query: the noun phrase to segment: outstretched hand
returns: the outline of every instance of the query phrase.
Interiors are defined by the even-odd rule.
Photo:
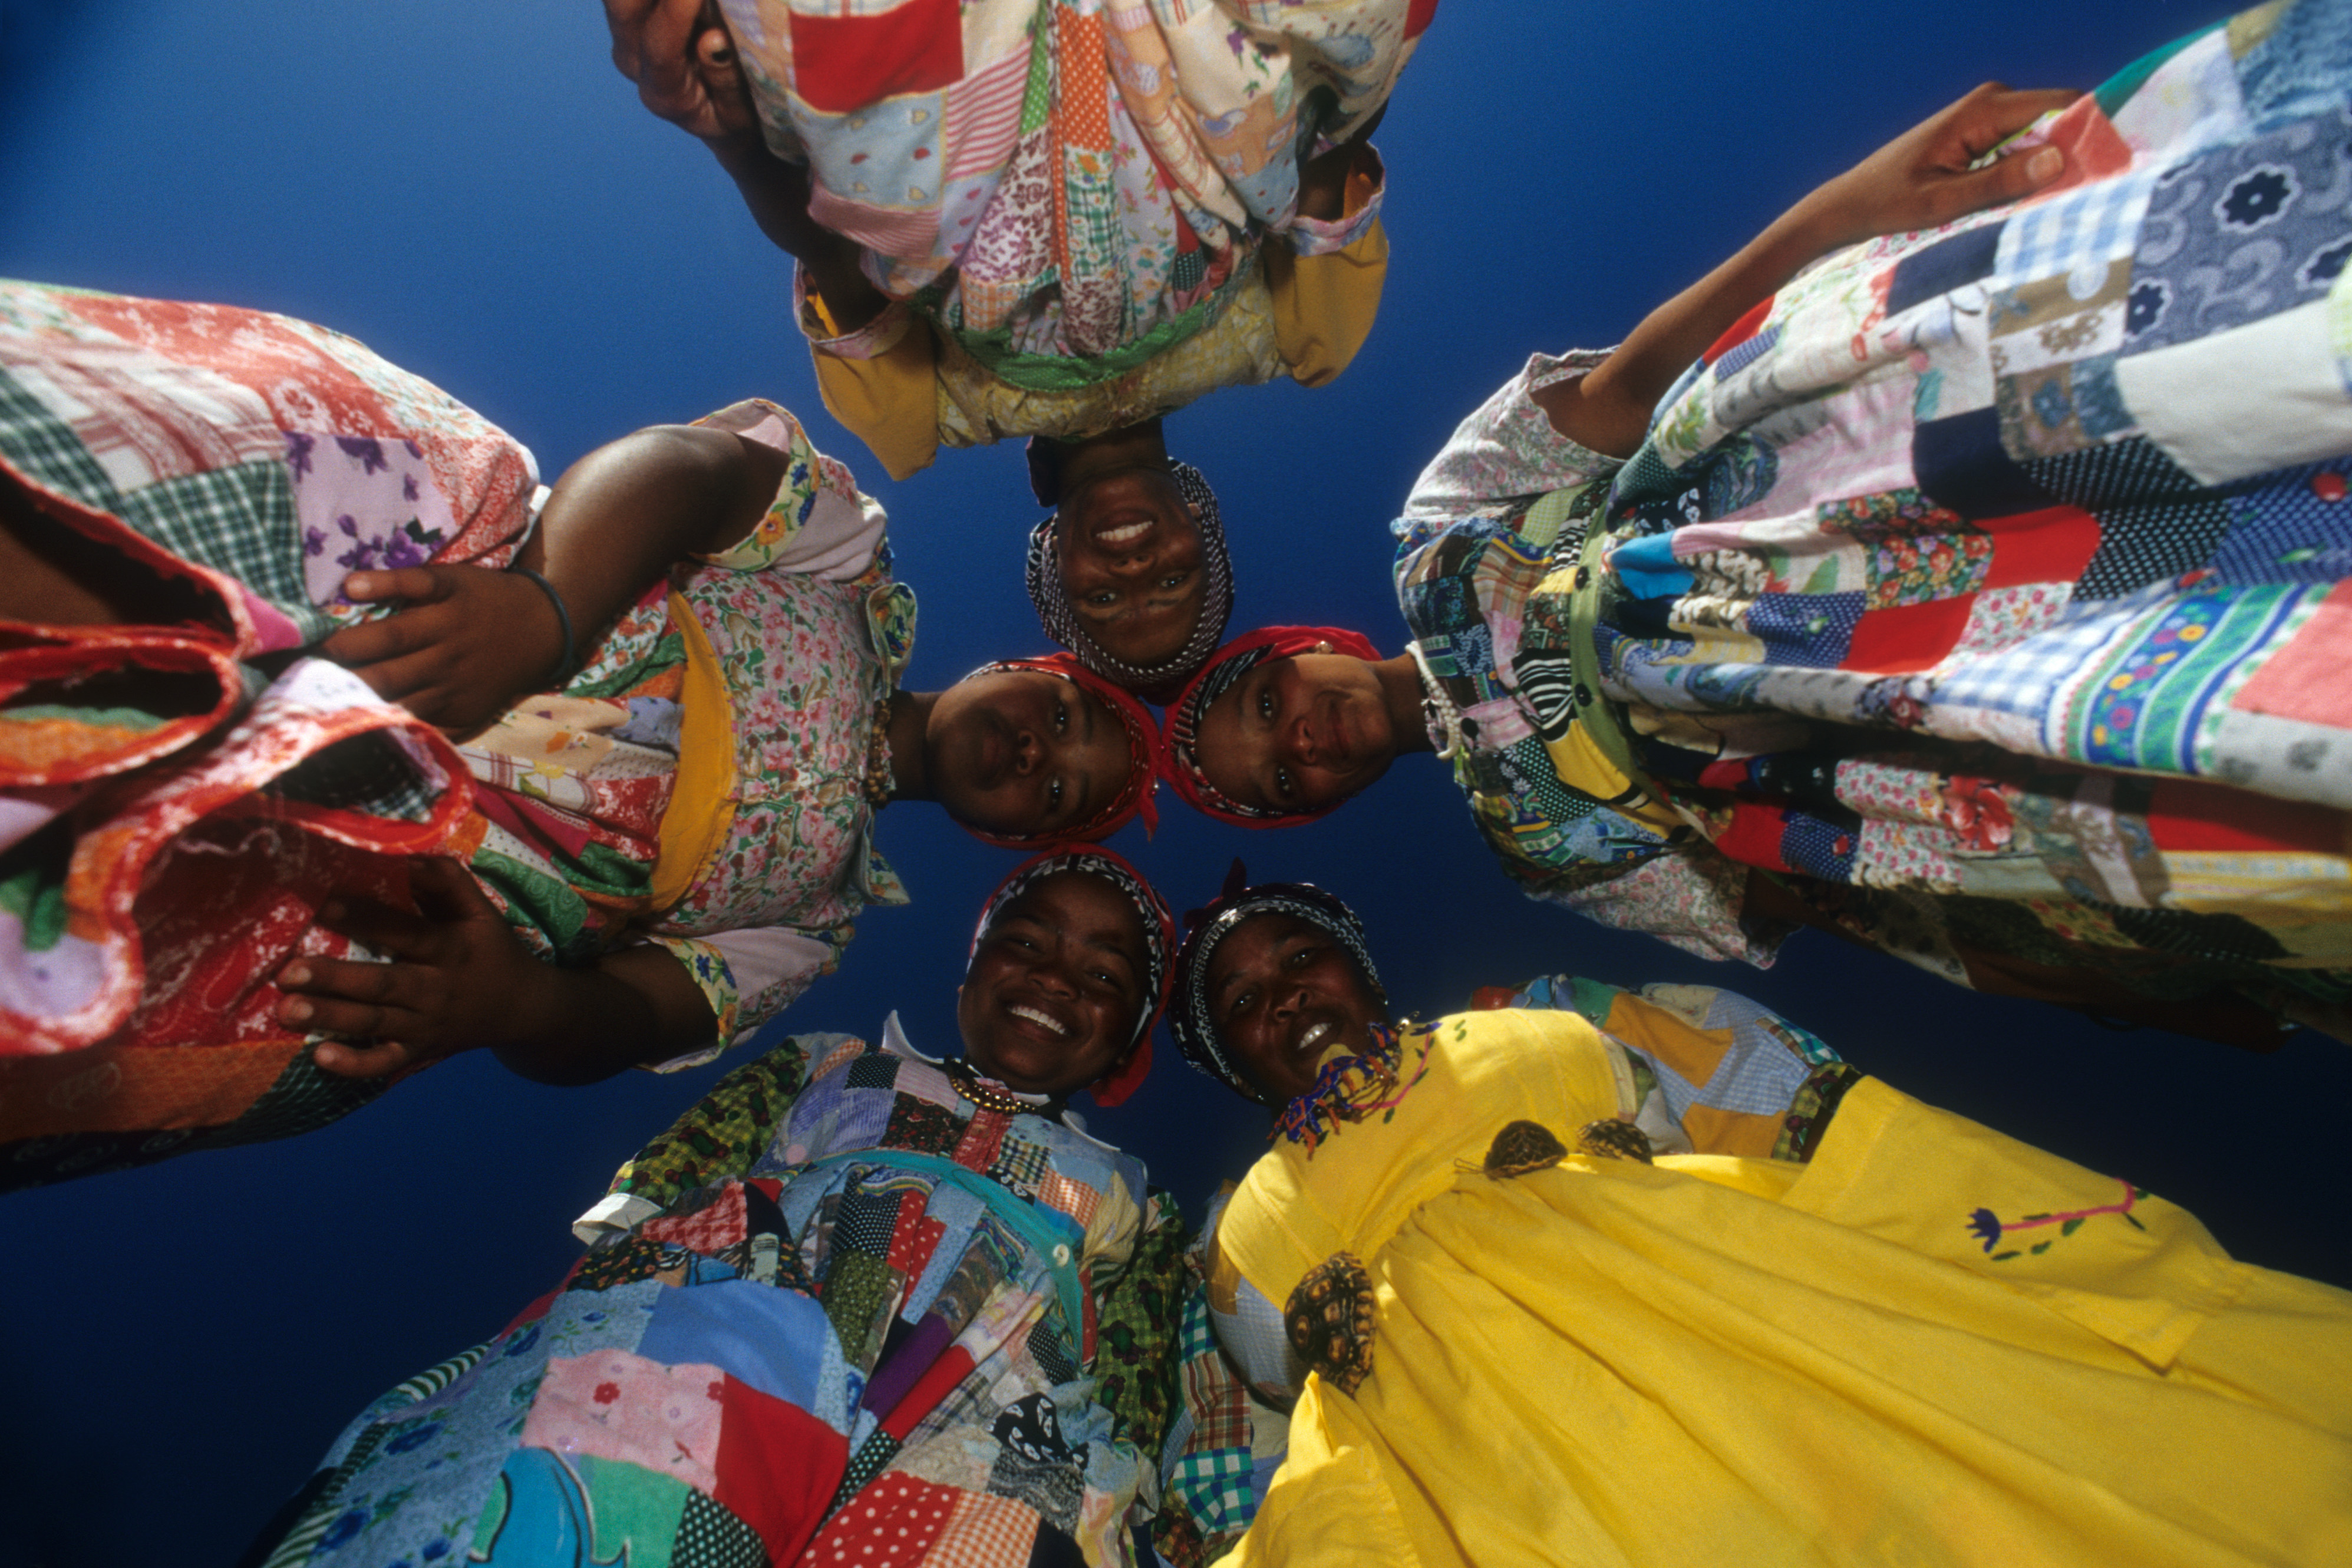
[[[2063,109],[2081,95],[2067,89],[2015,90],[1988,82],[1808,195],[1796,211],[1814,228],[1813,237],[1824,250],[1878,235],[1935,227],[1992,205],[2022,198],[2056,179],[2064,170],[2064,155],[2053,147],[2032,148],[1974,167],[1989,152],[2045,114]]]
[[[321,925],[391,956],[388,963],[299,956],[280,969],[277,984],[288,994],[278,1009],[280,1022],[297,1029],[325,1031],[368,1043],[320,1043],[313,1054],[320,1068],[343,1077],[373,1078],[410,1070],[467,1049],[502,1044],[541,1028],[541,998],[554,971],[530,953],[463,865],[450,859],[430,856],[411,862],[410,881],[419,908],[414,915],[368,901],[321,907]]]
[[[526,578],[473,566],[425,566],[352,573],[344,582],[345,596],[359,602],[401,601],[401,608],[389,617],[341,629],[318,645],[317,653],[351,669],[380,696],[400,703],[421,719],[459,733],[486,725],[524,696],[546,688],[563,657],[562,625],[547,594]]]
[[[642,103],[656,115],[709,141],[730,141],[756,133],[758,121],[732,42],[709,0],[604,0],[614,62],[620,73],[637,85]]]

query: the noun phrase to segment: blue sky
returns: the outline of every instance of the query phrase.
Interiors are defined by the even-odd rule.
[[[823,413],[788,311],[789,277],[697,144],[639,110],[588,0],[415,1],[371,8],[286,0],[0,0],[0,274],[280,309],[333,325],[443,385],[528,442],[550,476],[603,439],[758,394],[792,405],[888,507],[901,575],[925,598],[912,677],[924,687],[1042,643],[1019,584],[1020,541],[1034,517],[1015,448],[955,455],[897,486]],[[1171,419],[1171,444],[1219,487],[1241,577],[1237,622],[1338,621],[1400,647],[1385,528],[1413,475],[1455,422],[1537,350],[1606,344],[1812,184],[1982,79],[2083,87],[2213,13],[2173,0],[1648,5],[1448,0],[1383,125],[1394,261],[1379,329],[1348,375],[1317,393],[1286,384],[1228,393]],[[446,1063],[338,1126],[297,1141],[199,1156],[0,1201],[0,1240],[14,1284],[1,1311],[0,1567],[228,1561],[361,1406],[394,1382],[492,1333],[559,1278],[576,1251],[566,1227],[623,1159],[716,1076],[630,1077],[583,1092],[538,1089],[472,1057]],[[1440,768],[1409,758],[1369,797],[1308,830],[1255,835],[1194,820],[1171,800],[1158,840],[1121,838],[1181,908],[1204,900],[1238,852],[1257,874],[1321,881],[1363,908],[1393,993],[1418,1010],[1445,1010],[1476,987],[1566,968],[1624,984],[1666,979],[1727,984],[1775,1006],[1898,1086],[2190,1205],[2240,1257],[2352,1283],[2332,1150],[2352,1095],[2352,1051],[2306,1033],[2270,1058],[1959,991],[1817,935],[1800,936],[1772,971],[1730,971],[1523,901],[1490,861]],[[895,1006],[927,1050],[951,1046],[951,996],[978,901],[1013,861],[912,804],[885,813],[879,840],[919,902],[868,916],[843,967],[789,1015],[793,1028],[867,1032]],[[1132,1104],[1096,1121],[1191,1200],[1244,1167],[1262,1134],[1243,1107],[1182,1070],[1163,1042],[1161,1072]]]

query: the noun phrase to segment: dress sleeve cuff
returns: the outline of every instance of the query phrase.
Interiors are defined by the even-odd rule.
[[[862,326],[845,332],[839,330],[822,297],[813,289],[806,268],[794,267],[794,304],[797,321],[814,350],[844,360],[867,360],[880,357],[898,343],[914,321],[912,312],[904,301],[892,300],[881,312]]]
[[[1292,252],[1301,257],[1339,253],[1363,237],[1381,215],[1385,195],[1385,170],[1378,152],[1367,143],[1357,143],[1344,186],[1342,214],[1331,220],[1296,215],[1286,230]]]

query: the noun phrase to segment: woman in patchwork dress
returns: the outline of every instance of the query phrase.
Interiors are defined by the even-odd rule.
[[[1207,805],[1263,824],[1331,807],[1402,750],[1433,747],[1449,762],[1490,845],[1529,894],[1706,955],[1763,963],[1795,925],[1818,925],[1954,981],[2258,1046],[2292,1020],[2345,1034],[2352,905],[2342,688],[2352,411],[2340,318],[2352,296],[2343,128],[2352,88],[2352,5],[2298,0],[2242,14],[2158,51],[2036,126],[1987,169],[1970,162],[2045,99],[1987,89],[1814,196],[1612,351],[1539,357],[1464,423],[1419,480],[1400,523],[1396,582],[1412,647],[1359,674],[1361,755],[1328,753],[1269,717],[1306,710],[1289,644],[1200,685],[1174,734],[1179,782]],[[1905,208],[1916,224],[1799,269],[1874,182],[1908,166],[1964,208],[2004,177],[2034,195],[1938,226],[1934,199]]]
[[[1307,0],[1275,7],[1226,4],[1101,7],[1059,0],[905,0],[869,5],[606,0],[615,60],[651,110],[705,140],[771,240],[799,259],[798,300],[825,404],[898,479],[929,465],[938,448],[1029,436],[1038,500],[1059,510],[1040,531],[1031,588],[1047,632],[1129,690],[1171,693],[1218,643],[1231,606],[1230,579],[1213,500],[1199,473],[1171,462],[1160,417],[1218,388],[1286,377],[1318,387],[1340,374],[1370,332],[1385,277],[1384,172],[1367,139],[1436,7],[1433,0]]]
[[[644,430],[581,460],[539,504],[530,453],[465,407],[330,330],[257,311],[0,285],[0,1186],[27,1185],[315,1127],[370,1100],[396,1075],[459,1049],[495,1044],[516,1070],[560,1082],[703,1061],[755,1029],[835,963],[860,907],[905,896],[870,842],[876,812],[892,798],[937,799],[969,827],[1003,841],[1108,833],[1145,804],[1154,743],[1149,719],[1127,694],[1059,659],[995,665],[941,694],[898,689],[912,632],[913,594],[892,579],[882,513],[780,408],[744,402],[695,426]]]
[[[957,1010],[965,1059],[934,1061],[907,1043],[893,1015],[876,1044],[836,1035],[800,1036],[739,1071],[621,1170],[609,1195],[575,1226],[592,1247],[562,1286],[487,1343],[402,1385],[355,1420],[290,1506],[270,1564],[670,1563],[687,1568],[785,1563],[1130,1564],[1129,1511],[1147,1462],[1093,1382],[1098,1302],[1156,1220],[1139,1163],[1089,1137],[1064,1115],[1064,1097],[1092,1083],[1097,1100],[1119,1098],[1140,1080],[1175,943],[1167,909],[1130,866],[1104,851],[1042,855],[1015,873],[988,903]]]

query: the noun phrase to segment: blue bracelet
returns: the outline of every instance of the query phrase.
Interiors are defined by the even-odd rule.
[[[576,674],[576,652],[572,622],[562,594],[543,575],[530,569],[516,565],[508,569],[510,574],[522,577],[533,583],[545,594],[559,618],[563,643],[562,657],[551,679],[551,687],[561,687]]]

